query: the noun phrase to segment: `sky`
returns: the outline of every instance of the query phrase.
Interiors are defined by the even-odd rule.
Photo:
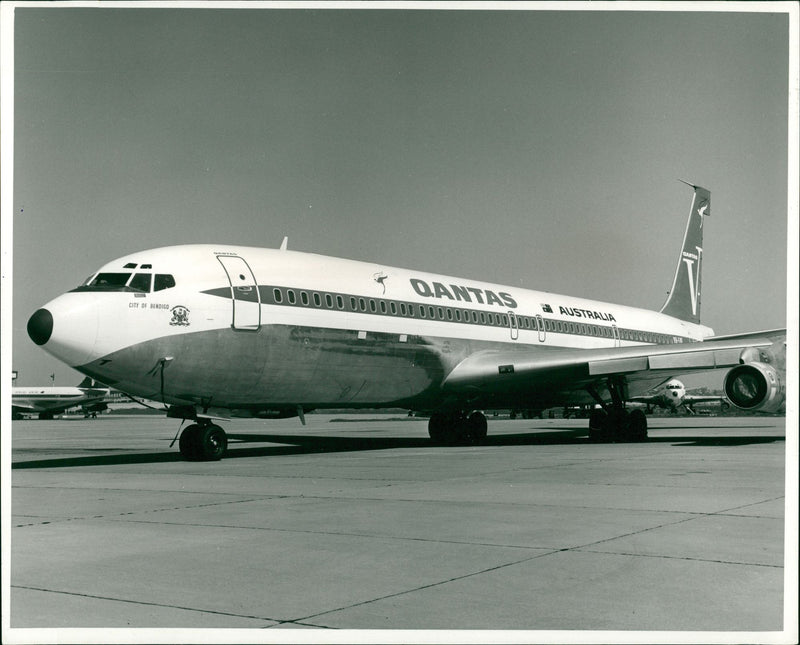
[[[653,11],[510,11],[113,8],[16,7],[14,31],[13,211],[3,210],[3,289],[13,284],[12,316],[4,316],[3,337],[20,385],[70,385],[83,378],[31,343],[25,327],[31,313],[116,257],[156,246],[210,242],[278,247],[285,235],[295,249],[659,310],[672,283],[692,194],[678,179],[707,187],[712,193],[711,217],[705,224],[702,320],[719,334],[785,327],[787,299],[789,17],[786,13]]]

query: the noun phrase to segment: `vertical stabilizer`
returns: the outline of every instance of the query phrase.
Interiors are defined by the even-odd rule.
[[[694,189],[694,195],[680,255],[678,259],[674,279],[667,299],[660,312],[691,323],[700,323],[701,287],[701,277],[703,246],[703,228],[704,218],[710,215],[710,190],[684,182]]]

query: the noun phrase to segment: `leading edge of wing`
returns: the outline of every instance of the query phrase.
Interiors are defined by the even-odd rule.
[[[775,339],[762,335],[754,335],[743,338],[700,342],[687,345],[643,345],[619,348],[553,350],[536,348],[513,350],[486,350],[474,353],[457,365],[444,380],[443,389],[450,391],[476,390],[495,391],[543,382],[552,387],[563,386],[573,382],[576,386],[613,375],[625,375],[634,378],[638,375],[676,374],[734,366],[740,363],[742,352],[749,348],[767,347],[774,344]]]

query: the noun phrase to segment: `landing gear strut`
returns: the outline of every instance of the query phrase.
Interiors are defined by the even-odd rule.
[[[189,461],[210,461],[221,460],[227,449],[227,437],[225,431],[220,427],[209,422],[193,424],[185,428],[180,436],[179,447],[181,454]]]
[[[461,411],[455,412],[436,412],[430,417],[428,425],[429,436],[434,444],[453,445],[461,443],[477,443],[483,440],[487,435],[488,425],[485,415],[479,411],[468,413]]]
[[[599,395],[593,386],[588,386],[587,390],[602,408],[591,413],[589,421],[589,440],[593,442],[638,442],[647,440],[647,418],[643,411],[638,409],[630,411],[624,407],[627,396],[627,384],[622,376],[608,378],[607,387],[612,399],[611,404],[606,403]]]

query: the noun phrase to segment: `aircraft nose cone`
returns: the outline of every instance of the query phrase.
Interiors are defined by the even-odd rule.
[[[39,346],[46,344],[52,335],[53,327],[53,317],[50,311],[44,308],[40,308],[30,318],[27,324],[27,329],[29,337]]]

